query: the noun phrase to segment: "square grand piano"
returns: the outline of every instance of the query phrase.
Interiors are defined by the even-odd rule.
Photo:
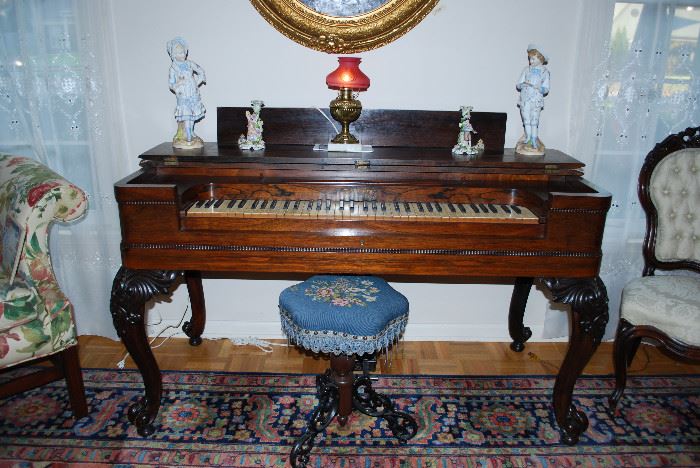
[[[572,393],[577,379],[601,341],[608,318],[606,289],[599,277],[603,228],[612,197],[582,178],[583,163],[550,148],[542,157],[522,156],[504,148],[506,114],[472,112],[472,124],[487,150],[474,158],[451,155],[458,131],[459,112],[379,110],[365,110],[355,126],[361,126],[365,142],[374,145],[373,153],[314,152],[313,144],[326,141],[333,129],[317,109],[262,109],[267,149],[258,152],[240,151],[235,142],[245,130],[245,108],[218,108],[218,143],[208,143],[200,150],[174,150],[168,142],[141,154],[141,169],[115,184],[122,231],[122,264],[113,283],[111,310],[115,328],[142,374],[146,394],[130,407],[129,418],[143,436],[151,434],[162,396],[161,374],[147,340],[144,317],[146,301],[169,292],[174,284],[184,277],[192,306],[192,317],[183,328],[193,346],[200,343],[206,320],[201,273],[232,272],[243,277],[264,275],[365,274],[415,281],[447,280],[466,283],[476,278],[502,282],[505,277],[514,282],[508,325],[514,351],[520,351],[532,332],[522,324],[525,305],[534,279],[550,292],[553,301],[570,305],[572,322],[568,348],[553,389],[553,406],[564,441],[574,445],[588,425],[587,417],[572,404]]]

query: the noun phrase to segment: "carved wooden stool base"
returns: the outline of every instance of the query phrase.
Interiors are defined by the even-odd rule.
[[[372,388],[370,376],[365,372],[359,377],[355,378],[353,372],[355,361],[354,356],[341,355],[331,357],[331,368],[324,374],[317,376],[317,392],[319,403],[308,421],[306,431],[297,441],[290,454],[290,463],[292,467],[305,467],[309,460],[309,455],[314,445],[314,441],[317,435],[325,430],[337,415],[340,425],[345,425],[349,414],[354,408],[369,416],[385,418],[393,434],[401,442],[405,442],[416,435],[418,427],[416,421],[411,415],[395,409],[389,398],[379,394]]]

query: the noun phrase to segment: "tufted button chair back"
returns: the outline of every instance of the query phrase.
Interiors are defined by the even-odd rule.
[[[671,137],[663,141],[649,154],[640,174],[639,187],[639,196],[647,216],[647,229],[644,248],[645,265],[644,276],[652,275],[655,269],[686,269],[700,272],[700,146],[700,137],[695,130],[688,129],[684,138],[673,134],[675,146],[685,146],[670,151],[666,144]]]

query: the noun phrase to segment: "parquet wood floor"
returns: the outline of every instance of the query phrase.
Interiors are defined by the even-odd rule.
[[[515,353],[509,349],[509,342],[448,342],[406,341],[398,344],[389,355],[391,366],[385,361],[384,356],[379,360],[377,371],[386,374],[479,375],[556,374],[567,349],[567,343],[527,343],[523,353]],[[321,373],[328,367],[328,361],[304,352],[294,347],[286,347],[286,341],[276,340],[271,352],[267,353],[251,345],[234,345],[227,339],[205,340],[199,347],[192,347],[185,338],[172,338],[153,351],[162,370],[195,370],[204,371]],[[85,367],[102,368],[116,368],[116,363],[124,357],[125,351],[121,342],[95,336],[81,336],[79,340],[81,365]],[[651,346],[642,345],[630,369],[630,375],[639,375],[689,373],[700,373],[700,366],[674,361]],[[612,343],[606,342],[601,345],[584,371],[585,374],[604,375],[612,374]],[[133,361],[129,357],[126,361],[126,368],[135,368]]]

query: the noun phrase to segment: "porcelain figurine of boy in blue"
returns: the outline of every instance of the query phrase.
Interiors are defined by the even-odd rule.
[[[187,59],[188,53],[188,46],[185,40],[179,36],[167,42],[167,51],[172,61],[169,72],[169,88],[176,96],[175,119],[178,123],[178,128],[173,141],[173,147],[181,149],[203,148],[203,140],[194,134],[194,124],[203,118],[206,111],[200,97],[199,86],[206,81],[204,70],[196,63]]]
[[[544,145],[538,137],[538,132],[540,113],[544,105],[544,97],[549,93],[550,85],[550,73],[544,65],[548,62],[546,55],[532,43],[527,49],[529,65],[523,70],[515,88],[520,92],[519,104],[524,130],[524,135],[516,145],[516,152],[525,155],[543,155],[545,151]]]

